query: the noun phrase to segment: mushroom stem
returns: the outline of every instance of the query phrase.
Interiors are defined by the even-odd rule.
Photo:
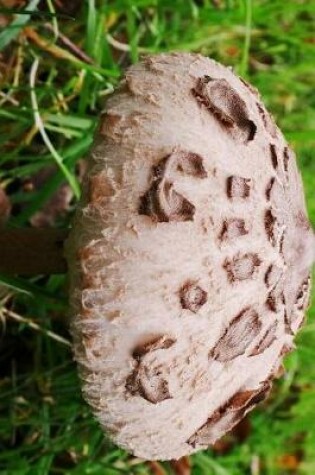
[[[37,229],[32,228],[22,229],[12,229],[0,229],[0,273],[8,274],[12,275],[17,274],[28,275],[51,274],[66,273],[67,267],[63,254],[63,244],[68,234],[68,229],[41,228]]]

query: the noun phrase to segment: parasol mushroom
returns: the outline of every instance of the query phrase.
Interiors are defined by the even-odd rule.
[[[129,68],[116,91],[108,100],[89,156],[82,196],[65,248],[69,271],[74,351],[83,383],[83,393],[103,428],[119,446],[147,460],[176,459],[209,446],[228,431],[269,394],[273,378],[277,375],[284,355],[294,347],[293,340],[303,321],[310,295],[310,270],[314,257],[314,235],[307,216],[302,185],[294,154],[263,104],[257,90],[219,63],[199,55],[184,53],[151,55]],[[66,266],[61,255],[58,269],[62,272]]]

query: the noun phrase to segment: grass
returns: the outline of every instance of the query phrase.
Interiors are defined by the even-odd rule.
[[[310,218],[315,225],[315,162],[311,152],[315,142],[314,75],[314,2],[305,0],[203,0],[179,0],[47,1],[32,0],[28,2],[11,2],[10,7],[0,7],[1,24],[7,23],[0,32],[0,147],[0,183],[10,197],[12,209],[8,225],[20,227],[33,225],[43,209],[55,226],[68,226],[76,203],[83,158],[90,147],[98,115],[103,108],[106,97],[116,85],[126,66],[148,52],[180,50],[200,52],[231,66],[256,86],[295,150],[303,177]],[[153,468],[130,456],[106,441],[81,397],[76,371],[69,347],[67,327],[66,281],[64,276],[38,277],[29,279],[0,276],[1,349],[0,354],[0,475],[93,474],[97,475],[140,474],[154,473]],[[313,298],[306,325],[297,338],[297,350],[286,359],[286,376],[275,383],[270,400],[250,415],[250,426],[245,434],[230,436],[220,446],[191,457],[192,473],[198,475],[258,475],[315,474],[315,303]],[[63,185],[72,200],[55,199]],[[164,464],[164,470],[170,474],[170,465]]]

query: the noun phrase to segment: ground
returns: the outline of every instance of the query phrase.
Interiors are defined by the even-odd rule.
[[[84,168],[84,157],[91,143],[95,126],[106,97],[117,83],[126,67],[147,52],[174,51],[193,51],[212,57],[233,68],[259,89],[265,102],[296,152],[303,177],[310,219],[315,225],[315,160],[311,153],[315,143],[314,80],[314,26],[315,4],[310,0],[114,0],[105,2],[93,0],[30,0],[2,0],[0,4],[0,222],[16,227],[37,226],[68,227],[79,193],[79,184]],[[315,302],[310,306],[306,323],[296,340],[297,350],[285,360],[286,374],[275,384],[271,397],[251,414],[237,429],[213,447],[175,465],[143,463],[105,441],[102,434],[80,394],[79,384],[70,349],[67,312],[67,284],[65,276],[10,278],[0,275],[0,475],[93,474],[97,475],[142,474],[253,475],[315,474],[315,351]]]

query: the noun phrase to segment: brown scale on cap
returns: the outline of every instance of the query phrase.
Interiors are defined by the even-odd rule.
[[[241,236],[243,236],[249,233],[249,231],[247,227],[246,228],[245,220],[241,218],[230,218],[224,220],[223,223],[219,238],[222,241],[229,241]]]
[[[273,137],[277,137],[277,128],[273,120],[273,119],[269,113],[261,102],[257,102],[256,105],[259,113],[263,122],[265,128],[268,133]]]
[[[163,373],[162,369],[156,368],[139,363],[133,372],[127,377],[126,386],[127,391],[133,396],[139,396],[151,403],[156,404],[172,397],[169,391],[168,382]]]
[[[158,350],[168,350],[176,341],[175,339],[164,335],[159,336],[153,337],[147,341],[139,344],[135,347],[132,353],[133,358],[137,361],[135,368],[127,378],[125,386],[127,392],[133,396],[139,396],[154,404],[156,404],[172,397],[169,391],[166,368],[162,365],[153,365],[145,362],[145,356]]]
[[[206,303],[207,299],[207,292],[205,291],[195,282],[189,281],[183,285],[179,292],[180,302],[183,309],[187,309],[193,312],[193,313],[197,313],[200,308]]]
[[[108,178],[105,174],[100,174],[93,176],[93,175],[89,178],[88,187],[88,194],[90,203],[95,205],[100,203],[104,204],[110,197],[114,195],[114,189]]]
[[[263,384],[261,388],[254,390],[243,390],[238,392],[223,405],[216,410],[207,420],[186,442],[194,447],[206,447],[212,444],[215,439],[215,431],[218,424],[224,427],[224,433],[230,431],[245,415],[251,408],[253,406],[263,401],[267,396],[271,388],[271,383],[268,381]]]
[[[165,157],[155,166],[152,169],[151,185],[147,192],[140,198],[139,214],[150,216],[154,221],[161,222],[184,221],[192,221],[195,213],[195,206],[188,200],[176,191],[176,172],[197,178],[205,178],[207,175],[203,165],[203,160],[201,156],[195,153],[185,151],[178,150]]]
[[[298,310],[306,310],[309,304],[310,283],[311,280],[309,275],[306,279],[304,279],[299,288],[297,292],[295,304],[296,305]]]
[[[272,290],[267,296],[266,302],[265,303],[269,310],[273,311],[271,312],[277,312],[278,310],[277,301],[277,296]]]
[[[273,287],[277,284],[281,277],[283,273],[283,270],[274,264],[270,264],[267,269],[264,276],[264,281],[267,288]]]
[[[285,333],[289,335],[294,335],[294,332],[292,331],[290,318],[289,317],[288,312],[285,308],[284,315],[284,323]]]
[[[285,299],[284,294],[282,290],[276,287],[269,292],[266,299],[265,304],[268,309],[273,312],[276,313],[285,305]]]
[[[304,212],[300,210],[296,215],[295,218],[296,225],[301,228],[305,231],[307,231],[311,230],[311,226]]]
[[[261,402],[265,399],[267,394],[271,389],[271,381],[265,381],[259,389],[255,390],[251,390],[243,391],[238,393],[229,400],[228,406],[231,406],[232,409],[248,409],[250,406],[255,405]]]
[[[285,231],[283,231],[280,238],[279,246],[279,250],[280,256],[281,254],[283,258],[284,257],[284,253],[283,248],[284,248],[285,238],[286,235]]]
[[[272,272],[274,267],[271,263],[271,265],[269,265],[266,272],[264,277],[264,281],[267,287],[271,286],[270,285],[270,277],[272,274]]]
[[[267,287],[270,287],[271,283],[271,281],[270,280],[273,272],[274,266],[275,265],[271,264],[270,265],[266,271],[264,279],[265,283]]]
[[[261,328],[261,323],[257,312],[250,307],[244,309],[230,322],[229,326],[222,335],[213,349],[209,352],[209,357],[221,362],[227,362],[232,360],[238,356],[244,354],[247,348],[258,335]]]
[[[203,161],[202,157],[198,154],[190,152],[179,150],[173,153],[170,157],[170,159],[173,163],[176,169],[186,175],[198,178],[207,178],[207,173],[204,167]]]
[[[142,342],[135,347],[132,353],[132,357],[138,361],[144,356],[148,353],[150,353],[157,350],[170,348],[176,341],[174,338],[169,337],[165,335],[160,335],[158,336],[152,337],[147,340]]]
[[[270,150],[270,155],[272,163],[274,169],[277,169],[278,167],[278,159],[277,155],[276,146],[274,144],[270,144],[269,146]]]
[[[270,201],[271,195],[272,190],[275,182],[275,177],[271,177],[271,178],[268,183],[266,187],[265,194],[268,201]]]
[[[141,215],[146,215],[151,217],[154,221],[161,222],[184,221],[192,221],[195,213],[195,206],[175,190],[172,182],[162,181],[160,183],[156,182],[152,184],[149,190],[140,198],[139,213]]]
[[[107,112],[103,114],[101,123],[99,129],[99,133],[102,135],[106,135],[110,136],[115,134],[114,130],[118,125],[121,121],[122,119],[121,115]]]
[[[289,353],[293,351],[294,347],[293,345],[290,345],[286,343],[282,346],[280,353],[281,358],[282,357],[287,355]]]
[[[187,440],[187,444],[188,444],[195,448],[195,447],[202,446],[206,447],[210,445],[213,441],[214,437],[213,430],[216,426],[219,421],[227,415],[223,411],[219,409],[215,411],[199,429]],[[229,423],[224,431],[226,433],[229,429]]]
[[[288,147],[284,147],[283,154],[283,159],[284,169],[286,173],[288,170],[288,166],[290,157],[289,153],[289,149]]]
[[[243,84],[254,96],[259,97],[259,93],[258,90],[244,79],[240,77],[239,78],[239,79]]]
[[[249,355],[250,356],[256,356],[262,353],[271,346],[276,339],[276,335],[278,324],[276,320],[265,332],[264,334]]]
[[[251,184],[251,179],[246,178],[238,176],[229,176],[227,179],[226,186],[226,190],[228,198],[233,199],[237,198],[241,198],[244,199],[249,197],[250,196]]]
[[[269,240],[274,247],[276,244],[276,236],[275,231],[277,220],[273,213],[272,209],[270,208],[265,211],[264,218],[264,224],[265,230]]]
[[[203,105],[216,117],[223,127],[231,131],[232,136],[238,137],[240,135],[245,142],[249,142],[253,140],[257,131],[257,127],[253,121],[249,117],[247,107],[244,101],[225,79],[214,79],[206,75],[198,80],[197,84],[192,90],[193,94],[199,102]]]
[[[228,258],[224,260],[223,266],[227,273],[227,276],[230,283],[234,283],[238,281],[241,281],[249,279],[253,277],[254,273],[261,263],[262,262],[258,255],[254,253],[246,253],[242,255],[237,255],[230,259]]]

